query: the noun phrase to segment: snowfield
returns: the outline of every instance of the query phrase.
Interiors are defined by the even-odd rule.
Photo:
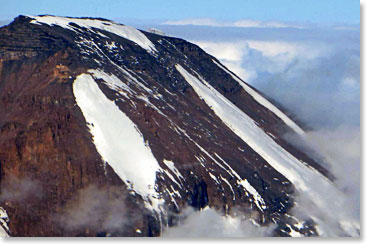
[[[249,94],[260,104],[271,111],[272,112],[286,124],[296,132],[301,135],[304,135],[305,133],[301,128],[286,115],[271,103],[258,93],[249,86],[244,82],[234,75],[221,64],[220,64],[214,60],[212,60],[216,65],[227,73],[242,86],[245,91]]]
[[[69,23],[74,23],[81,27],[88,29],[90,31],[94,32],[92,28],[94,28],[106,31],[122,37],[131,41],[135,43],[144,49],[150,52],[157,52],[157,51],[153,43],[141,32],[133,27],[127,26],[109,21],[93,19],[69,18],[65,17],[47,16],[27,16],[33,19],[30,23],[37,24],[57,25],[66,29],[73,31],[77,31],[77,29]],[[105,37],[102,33],[96,33],[100,35]]]
[[[160,198],[155,189],[156,174],[162,170],[152,153],[147,142],[143,138],[141,133],[136,126],[118,107],[114,102],[108,99],[100,89],[94,79],[105,79],[116,85],[117,81],[115,76],[107,77],[105,73],[101,73],[97,70],[89,70],[94,75],[88,74],[82,74],[77,77],[73,85],[73,90],[77,104],[81,109],[93,138],[94,143],[98,152],[104,161],[110,165],[116,173],[130,189],[142,196],[146,202],[148,208],[153,209],[158,212],[160,211],[159,206],[164,200]]]

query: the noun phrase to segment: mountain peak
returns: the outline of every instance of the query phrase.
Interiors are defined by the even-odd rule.
[[[0,206],[6,211],[11,236],[94,236],[98,235],[131,236],[156,236],[161,234],[164,227],[177,224],[177,216],[188,205],[197,210],[208,208],[216,209],[224,215],[233,215],[239,208],[253,224],[262,226],[277,225],[272,235],[279,236],[303,235],[308,236],[318,235],[316,222],[311,215],[299,220],[290,212],[295,205],[295,194],[299,192],[310,195],[315,206],[319,206],[323,191],[309,188],[316,183],[336,195],[340,194],[332,186],[330,173],[311,157],[282,138],[284,132],[302,137],[304,132],[300,127],[252,87],[237,77],[217,60],[195,45],[184,40],[141,31],[134,28],[103,19],[61,17],[47,15],[18,17],[24,21],[0,28],[0,140],[1,184],[9,188],[14,187],[12,182],[25,182],[35,194],[25,194],[21,201],[12,197],[0,201]],[[23,205],[24,201],[31,203],[32,213]],[[91,220],[85,208],[96,214]]]
[[[85,28],[89,30],[89,31],[93,31],[93,29],[97,29],[109,32],[130,40],[136,43],[145,49],[152,52],[155,51],[154,45],[139,31],[132,27],[116,23],[112,21],[99,18],[78,18],[62,17],[47,15],[41,16],[27,16],[32,19],[30,23],[39,25],[44,24],[51,26],[59,26],[65,29],[71,30],[76,32],[81,30],[79,28]],[[97,34],[103,35],[101,32]]]

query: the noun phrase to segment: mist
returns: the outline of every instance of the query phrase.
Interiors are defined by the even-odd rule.
[[[74,198],[68,201],[61,212],[52,218],[64,228],[70,231],[76,230],[89,229],[95,230],[99,232],[107,231],[112,232],[116,231],[119,232],[123,231],[125,224],[129,223],[129,221],[126,217],[126,208],[124,204],[124,199],[123,194],[119,193],[119,189],[105,189],[99,188],[93,185],[91,185],[86,188],[79,191]]]
[[[14,175],[10,175],[4,179],[1,183],[1,188],[0,201],[13,201],[21,203],[29,201],[29,199],[37,200],[41,199],[43,195],[43,191],[40,182],[35,179],[32,179],[28,177],[18,177]]]
[[[284,139],[301,149],[330,171],[335,178],[333,183],[341,193],[342,199],[325,193],[324,205],[329,209],[318,209],[307,196],[298,193],[295,198],[296,205],[291,212],[300,219],[306,219],[311,216],[318,225],[318,231],[321,236],[360,236],[360,170],[361,166],[360,107],[360,38],[359,26],[337,25],[322,25],[306,23],[301,26],[282,28],[258,28],[254,27],[242,28],[216,21],[204,21],[196,20],[185,26],[186,21],[175,23],[166,22],[155,27],[164,31],[169,35],[182,37],[196,44],[215,57],[244,80],[281,105],[298,121],[307,126],[306,134],[303,138],[289,134],[283,135]],[[261,228],[257,233],[251,224],[245,228],[237,229],[235,233],[226,232],[227,220],[213,210],[205,212],[193,212],[178,227],[174,227],[166,231],[165,235],[180,235],[180,231],[190,236],[198,236],[196,229],[214,236],[245,236],[251,232],[265,236],[269,233]],[[208,223],[216,223],[212,228]],[[247,228],[249,233],[241,232]]]
[[[305,219],[310,216],[319,225],[319,234],[326,237],[347,236],[353,236],[355,237],[360,235],[360,178],[361,174],[360,167],[360,157],[361,153],[360,148],[360,131],[359,127],[342,126],[335,128],[323,129],[308,131],[303,139],[291,134],[284,135],[285,139],[302,150],[306,151],[308,155],[315,159],[331,172],[335,178],[333,182],[334,186],[342,193],[337,196],[330,194],[325,190],[323,201],[327,208],[321,209],[314,205],[310,199],[299,193],[295,196],[296,206],[291,210],[292,214],[300,219]],[[320,187],[318,184],[310,187],[313,188]]]
[[[258,227],[252,223],[243,215],[237,213],[235,217],[231,216],[224,216],[219,212],[213,209],[207,208],[200,211],[195,211],[192,207],[184,208],[179,216],[180,220],[176,226],[165,229],[162,234],[162,237],[173,237],[178,238],[182,237],[189,238],[201,238],[205,237],[209,238],[238,237],[258,237],[271,236],[275,226],[274,224],[267,226]]]

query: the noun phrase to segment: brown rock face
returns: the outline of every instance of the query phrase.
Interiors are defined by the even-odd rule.
[[[228,74],[213,64],[212,57],[196,46],[183,40],[143,32],[156,47],[159,55],[154,56],[131,41],[101,29],[99,34],[76,25],[77,32],[57,26],[31,24],[28,17],[21,16],[8,26],[0,28],[0,160],[1,184],[0,205],[9,213],[10,236],[158,236],[164,225],[175,225],[177,213],[188,204],[199,210],[208,206],[230,214],[234,207],[239,208],[258,223],[264,225],[274,222],[280,226],[273,235],[284,235],[285,223],[294,224],[287,214],[293,205],[294,186],[224,124],[211,108],[204,103],[174,67],[178,63],[197,72],[223,95],[249,116],[266,132],[275,136],[275,141],[293,155],[330,178],[329,173],[316,162],[281,138],[282,133],[292,131],[276,115],[258,103]],[[158,173],[156,187],[164,200],[165,217],[147,209],[141,196],[131,191],[109,165],[104,162],[97,150],[83,114],[76,103],[73,88],[74,78],[90,69],[100,69],[117,77],[137,94],[128,99],[109,87],[104,80],[95,80],[99,87],[139,129],[162,169],[169,170],[162,160],[172,160],[182,176],[180,187],[163,173]],[[223,160],[256,189],[263,198],[267,208],[263,210],[258,209],[252,197],[242,188],[238,186],[236,178],[228,174],[228,168],[220,168],[216,162]],[[129,70],[143,81],[145,85],[164,99],[155,99],[122,73],[117,66]],[[301,231],[306,235],[314,235],[316,232],[311,223]],[[138,95],[146,95],[152,105],[148,105]],[[117,47],[112,50],[106,46],[113,41]],[[216,175],[221,184],[214,181],[209,173]],[[173,190],[180,193],[172,196],[168,193]]]
[[[76,54],[69,48],[65,50],[63,46],[49,50],[38,47],[40,51],[35,55],[30,55],[28,50],[24,51],[22,46],[17,48],[16,55],[3,50],[12,48],[3,44],[1,49],[5,54],[1,58],[1,104],[0,108],[1,118],[0,150],[2,203],[12,220],[9,224],[12,236],[52,236],[97,235],[101,230],[82,226],[76,230],[64,229],[66,223],[60,223],[56,220],[66,214],[65,209],[69,200],[77,196],[81,190],[89,186],[102,188],[109,194],[116,194],[116,185],[122,195],[127,195],[126,188],[110,168],[104,169],[102,161],[91,141],[91,136],[88,132],[83,115],[80,110],[76,107],[72,87],[73,78],[81,62],[71,57]],[[28,39],[28,34],[34,31],[14,27],[20,38]],[[127,206],[132,205],[136,208],[138,200],[124,199]],[[34,42],[32,38],[28,43],[22,43],[27,49],[31,49]],[[139,220],[139,211],[133,213]],[[145,216],[141,216],[140,220],[141,225]],[[10,30],[2,29],[6,34]]]

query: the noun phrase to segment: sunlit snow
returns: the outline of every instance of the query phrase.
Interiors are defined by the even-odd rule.
[[[97,150],[105,162],[107,162],[124,182],[133,190],[144,198],[147,202],[151,202],[151,206],[154,210],[159,211],[159,205],[164,199],[160,199],[158,194],[155,189],[156,179],[156,175],[161,169],[157,161],[154,157],[149,147],[134,123],[122,112],[114,102],[108,99],[100,89],[93,78],[105,78],[105,73],[101,74],[96,70],[90,70],[93,75],[87,74],[82,74],[77,77],[73,85],[73,90],[77,104],[80,108],[88,124],[90,131],[93,136],[93,141]]]
[[[212,60],[215,64],[227,73],[242,86],[245,91],[249,94],[260,104],[268,109],[272,112],[286,124],[296,132],[302,136],[305,132],[295,123],[286,115],[271,103],[262,96],[259,94],[244,82],[234,75],[223,66],[214,60]]]
[[[201,97],[222,121],[236,134],[256,152],[262,157],[276,170],[292,182],[296,189],[306,196],[320,209],[328,209],[328,203],[324,197],[330,194],[341,201],[335,201],[335,206],[340,205],[341,210],[344,206],[341,206],[344,195],[325,177],[321,174],[305,165],[275,142],[275,141],[260,128],[256,124],[252,119],[211,86],[201,77],[198,78],[191,74],[177,63],[176,68],[179,72],[192,87],[199,97]],[[351,223],[354,221],[348,217],[341,214],[337,217],[339,222],[343,222],[342,228],[346,226],[346,223]],[[319,187],[309,188],[316,185]]]
[[[50,16],[27,16],[34,19],[29,23],[38,24],[57,25],[66,29],[74,31],[77,29],[69,23],[74,23],[81,27],[86,28],[93,32],[92,28],[95,28],[109,32],[122,37],[131,41],[132,41],[146,50],[152,52],[157,52],[153,43],[141,32],[133,27],[122,25],[111,21],[94,19],[70,18],[66,17]],[[97,34],[101,35],[100,33]]]

